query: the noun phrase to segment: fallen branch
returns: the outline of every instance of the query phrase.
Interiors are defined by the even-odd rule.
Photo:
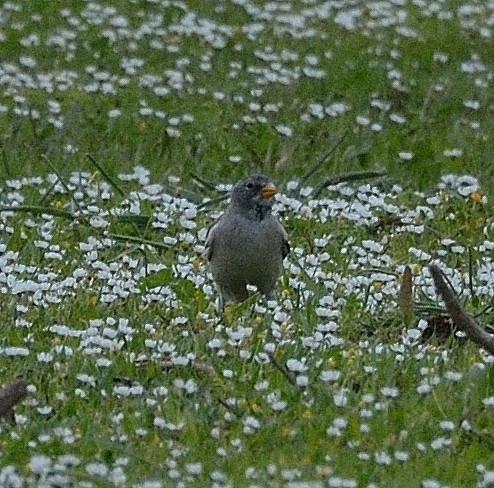
[[[494,337],[479,326],[475,321],[462,307],[451,285],[447,283],[443,273],[437,265],[431,265],[429,268],[431,274],[437,291],[445,302],[446,308],[456,327],[464,332],[471,340],[484,349],[490,354],[494,355]]]

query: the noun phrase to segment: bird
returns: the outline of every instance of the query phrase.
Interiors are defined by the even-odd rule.
[[[273,198],[278,192],[277,188],[267,176],[255,174],[242,179],[234,186],[229,204],[226,210],[207,230],[204,254],[209,262],[211,272],[220,296],[219,307],[221,311],[227,303],[244,301],[249,295],[246,285],[253,285],[268,299],[274,298],[276,283],[282,272],[283,261],[290,251],[287,233],[276,216],[272,215]]]

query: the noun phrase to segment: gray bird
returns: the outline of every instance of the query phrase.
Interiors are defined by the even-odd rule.
[[[223,215],[207,230],[205,254],[210,263],[210,268],[215,282],[220,292],[220,310],[228,302],[245,300],[248,296],[246,285],[255,285],[260,293],[269,298],[273,298],[276,282],[282,272],[282,263],[289,251],[287,234],[278,220],[271,212],[277,190],[274,184],[264,175],[251,175],[237,183],[233,190],[230,203]]]

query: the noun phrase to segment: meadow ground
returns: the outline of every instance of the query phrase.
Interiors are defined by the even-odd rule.
[[[151,1],[4,2],[0,8],[0,324],[0,380],[8,383],[21,375],[28,383],[28,397],[16,407],[15,425],[0,425],[0,486],[127,486],[152,488],[169,486],[412,487],[494,487],[493,358],[461,337],[424,340],[433,320],[441,322],[442,309],[427,267],[438,263],[479,323],[493,323],[493,216],[493,6],[486,2],[323,1],[259,2],[244,0],[210,2]],[[222,212],[232,183],[253,171],[270,175],[281,189],[274,208],[289,233],[292,251],[285,264],[277,301],[264,302],[256,296],[219,314],[215,309],[216,293],[201,254],[206,226]],[[402,285],[406,265],[412,269],[412,288]]]

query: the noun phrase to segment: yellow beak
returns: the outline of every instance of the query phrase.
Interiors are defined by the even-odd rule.
[[[278,191],[275,185],[271,183],[266,185],[262,188],[260,192],[261,198],[266,199],[268,199],[272,197],[278,193]]]

